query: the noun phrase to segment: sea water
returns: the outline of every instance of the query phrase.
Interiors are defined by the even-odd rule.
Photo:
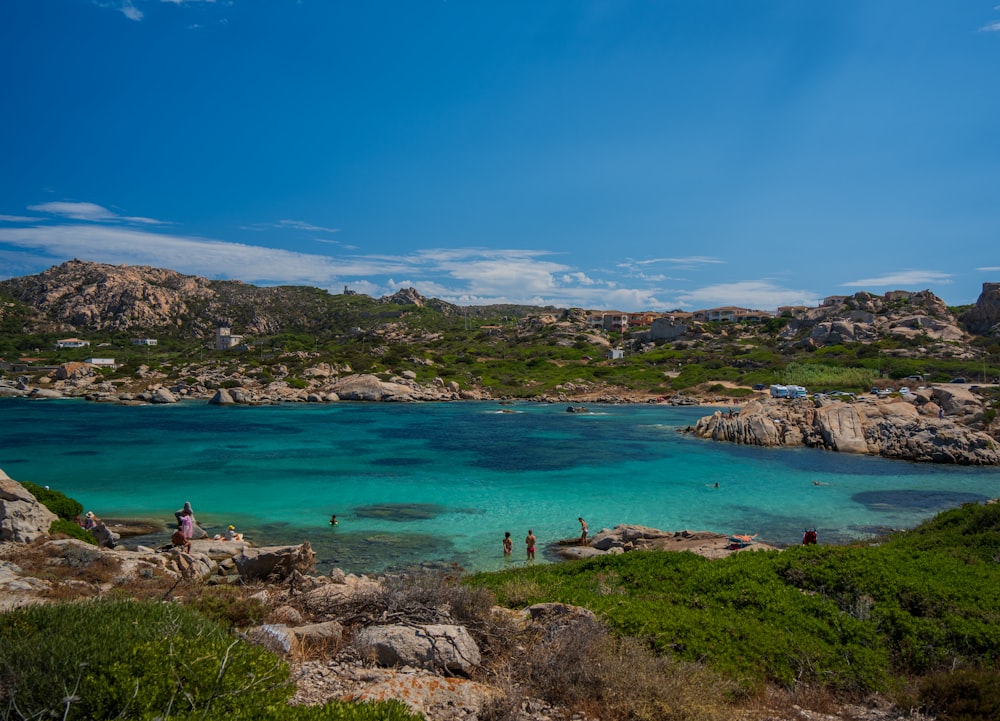
[[[620,524],[758,535],[759,539],[779,546],[800,542],[804,528],[818,528],[820,542],[837,543],[914,525],[947,508],[1000,495],[1000,471],[992,469],[920,464],[800,448],[765,449],[701,440],[680,432],[713,409],[644,405],[590,405],[588,413],[567,413],[565,404],[474,402],[409,404],[347,403],[218,408],[202,401],[132,407],[67,400],[4,399],[0,401],[0,467],[12,478],[58,489],[104,518],[152,519],[166,530],[153,536],[126,540],[126,545],[165,543],[174,511],[190,501],[200,524],[213,534],[232,524],[258,546],[311,541],[321,570],[337,567],[353,573],[372,573],[420,564],[455,565],[466,570],[492,570],[525,562],[524,539],[530,527],[539,539],[539,562],[553,558],[550,544],[579,535],[578,516],[586,519],[592,533]],[[515,540],[514,556],[504,559],[500,543],[507,530]],[[337,514],[339,525],[329,526],[330,514]]]

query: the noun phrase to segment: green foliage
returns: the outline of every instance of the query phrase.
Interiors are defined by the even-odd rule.
[[[782,374],[782,382],[789,384],[801,385],[807,388],[842,389],[852,388],[857,389],[870,387],[877,379],[877,372],[869,368],[857,367],[846,367],[815,363],[796,363],[789,363]]]
[[[57,711],[69,696],[70,718],[142,718],[171,711],[213,710],[214,715],[226,715],[251,702],[264,706],[287,700],[291,692],[286,666],[269,652],[232,638],[225,629],[180,606],[132,602],[89,602],[50,606],[40,605],[16,610],[0,617],[0,668],[4,674],[0,688],[27,718]]]
[[[30,482],[21,482],[22,486],[32,494],[42,505],[65,521],[71,521],[84,511],[82,504],[59,491],[49,489]]]
[[[321,719],[415,721],[420,718],[408,713],[398,704],[356,705],[335,703],[320,707],[291,707],[286,704],[293,691],[287,666],[270,652],[235,637],[223,627],[182,606],[131,601],[99,602],[29,606],[0,615],[0,719],[59,717],[67,719],[148,719],[156,717],[179,719],[225,718],[230,719]]]
[[[593,610],[621,634],[646,639],[657,649],[681,660],[703,660],[714,668],[751,684],[770,681],[788,686],[817,684],[853,693],[887,689],[894,679],[965,665],[994,666],[1000,658],[1000,505],[970,505],[942,514],[921,527],[872,546],[796,546],[779,553],[741,553],[714,562],[692,554],[647,552],[603,557],[584,562],[532,567],[475,576],[469,581],[492,588],[502,603],[518,606],[544,601],[559,601],[583,606]]]
[[[91,533],[72,521],[68,521],[60,518],[52,523],[49,530],[50,535],[62,534],[85,542],[91,544],[97,545],[95,537]]]
[[[308,387],[308,382],[305,380],[300,378],[290,377],[285,380],[289,387],[297,389],[304,389]]]

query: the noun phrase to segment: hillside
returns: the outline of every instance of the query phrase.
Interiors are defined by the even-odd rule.
[[[962,376],[981,383],[1000,375],[1000,304],[997,284],[985,284],[981,300],[968,309],[953,309],[928,291],[898,291],[881,296],[865,292],[830,299],[821,307],[795,310],[753,321],[694,320],[691,314],[665,313],[648,326],[632,326],[625,335],[603,329],[598,311],[502,305],[462,307],[422,296],[412,288],[378,299],[355,293],[336,294],[306,286],[259,287],[236,281],[219,281],[146,266],[117,266],[72,260],[35,275],[0,281],[0,354],[11,373],[22,373],[94,357],[113,359],[116,368],[101,368],[90,380],[137,392],[154,385],[174,387],[181,381],[206,393],[226,384],[247,387],[272,399],[287,400],[318,388],[316,378],[369,372],[383,381],[404,379],[423,387],[451,385],[475,397],[515,397],[564,400],[642,400],[683,396],[734,402],[753,394],[753,384],[798,383],[814,390],[866,391],[873,384],[887,386],[939,382]],[[233,349],[215,350],[214,333],[222,325],[243,338]],[[78,337],[90,344],[78,349],[56,348],[56,340]],[[155,338],[154,347],[132,345],[135,338]],[[611,346],[622,347],[623,358],[608,359]]]

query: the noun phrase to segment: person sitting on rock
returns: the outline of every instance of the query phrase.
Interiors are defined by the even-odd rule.
[[[171,539],[171,544],[173,548],[182,548],[187,553],[191,553],[191,545],[189,539],[186,538],[182,530],[179,528],[173,532]]]

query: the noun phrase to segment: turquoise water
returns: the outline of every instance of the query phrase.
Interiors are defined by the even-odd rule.
[[[175,509],[190,500],[200,523],[214,534],[232,522],[258,545],[312,541],[322,571],[335,565],[349,572],[369,573],[416,564],[458,564],[467,570],[487,570],[524,562],[524,537],[530,527],[539,538],[540,560],[547,544],[579,534],[578,515],[586,518],[592,532],[624,522],[661,528],[759,534],[760,539],[780,545],[800,542],[804,527],[818,527],[821,543],[870,536],[876,529],[912,527],[938,511],[971,500],[1000,496],[999,470],[933,466],[803,449],[759,449],[699,440],[676,432],[708,413],[708,409],[642,405],[589,406],[592,414],[567,414],[565,405],[476,403],[406,404],[350,403],[219,408],[195,401],[166,406],[122,407],[76,400],[44,401],[5,399],[0,401],[0,467],[15,479],[48,485],[82,501],[86,509],[108,518],[150,518],[168,524]],[[515,556],[505,560],[500,551],[504,530],[515,538]],[[332,512],[341,520],[335,528],[327,523]]]

